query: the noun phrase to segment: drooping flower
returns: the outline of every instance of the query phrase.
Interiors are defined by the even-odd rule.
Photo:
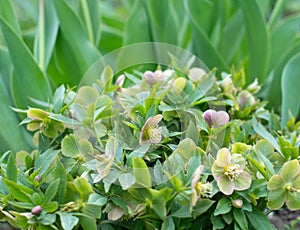
[[[156,70],[155,72],[149,71],[144,72],[143,77],[145,79],[146,83],[148,86],[152,86],[158,83],[160,83],[164,81],[165,79],[164,72],[163,72],[160,70]]]
[[[237,97],[237,101],[239,106],[241,110],[245,109],[247,107],[252,107],[256,102],[254,96],[252,94],[245,90],[244,90],[240,92]]]
[[[203,113],[203,117],[206,122],[207,122],[210,127],[214,128],[222,126],[228,123],[230,119],[229,114],[225,111],[217,111],[210,109]]]
[[[156,144],[160,142],[162,138],[162,131],[160,127],[157,127],[158,123],[162,120],[163,116],[159,114],[149,118],[148,119],[144,125],[141,130],[139,142],[140,142],[140,144],[150,143],[152,144]]]
[[[59,134],[57,133],[62,133],[65,129],[65,127],[63,123],[52,119],[50,117],[50,113],[40,109],[34,108],[30,108],[27,112],[27,117],[31,119],[27,125],[27,129],[30,131],[34,131],[39,130],[46,136],[50,138],[54,138]]]
[[[251,177],[248,173],[244,171],[245,163],[245,159],[239,154],[231,154],[227,148],[223,148],[218,151],[217,158],[212,167],[212,172],[213,176],[216,181],[220,191],[226,195],[231,195],[234,190],[240,191],[245,190],[249,188],[251,184]]]
[[[287,206],[290,210],[300,209],[300,168],[298,160],[295,159],[284,164],[279,174],[276,174],[271,177],[267,185],[268,190],[270,190],[268,197],[268,204],[267,204],[270,209],[278,209],[282,207],[285,202]]]
[[[212,184],[209,182],[207,182],[203,183],[199,181],[202,172],[204,168],[203,164],[197,167],[197,168],[193,174],[192,177],[192,184],[191,182],[192,190],[193,194],[192,192],[191,202],[192,206],[195,206],[197,202],[201,197],[205,198],[210,197],[210,196],[212,192]]]

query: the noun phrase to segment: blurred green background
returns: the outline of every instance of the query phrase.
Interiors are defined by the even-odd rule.
[[[10,107],[25,109],[36,105],[32,99],[51,101],[52,94],[59,85],[65,84],[71,87],[77,85],[89,67],[105,54],[124,46],[144,42],[161,42],[176,45],[193,53],[210,68],[217,67],[218,72],[245,69],[247,83],[251,83],[257,78],[263,89],[259,97],[269,101],[268,106],[282,115],[283,127],[291,114],[297,118],[299,112],[300,98],[298,91],[300,87],[300,0],[131,0],[0,0],[0,148],[2,152],[9,150],[32,149],[31,137],[20,124],[21,118]]]

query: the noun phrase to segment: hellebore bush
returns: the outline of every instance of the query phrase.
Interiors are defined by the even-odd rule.
[[[110,67],[106,67],[103,74],[109,79],[105,87],[97,82],[90,86],[82,86],[76,92],[61,85],[55,92],[52,103],[37,102],[45,109],[32,108],[17,111],[28,115],[21,124],[27,124],[27,128],[35,133],[33,139],[37,149],[32,152],[4,153],[1,158],[0,197],[0,218],[14,226],[23,229],[188,229],[274,229],[267,217],[268,213],[275,209],[285,208],[296,209],[300,208],[299,158],[299,128],[291,118],[286,129],[280,129],[278,116],[263,107],[267,104],[254,97],[260,88],[256,81],[247,87],[241,73],[224,74],[223,80],[218,81],[213,70],[207,73],[201,69],[194,68],[185,72],[175,69],[148,71],[141,73],[135,72],[135,76],[126,72],[115,77]]]

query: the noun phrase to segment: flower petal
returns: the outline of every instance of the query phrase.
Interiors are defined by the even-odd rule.
[[[277,189],[279,190],[270,191],[268,197],[268,201],[267,205],[269,208],[274,210],[277,209],[281,208],[286,200],[286,194],[285,189]]]
[[[235,190],[236,190],[240,191],[245,190],[249,188],[251,184],[251,176],[246,172],[241,172],[236,180],[233,182],[235,186]]]
[[[219,167],[216,161],[213,163],[212,170],[213,177],[215,178],[216,181],[217,179],[223,176],[224,176],[224,171],[223,167]]]
[[[269,181],[267,185],[267,189],[271,191],[274,190],[281,189],[279,188],[284,188],[285,186],[285,185],[281,176],[277,174],[276,174],[272,176]]]
[[[221,177],[217,180],[217,184],[221,192],[225,194],[226,195],[230,195],[232,194],[234,190],[234,186],[233,182],[229,180],[227,176],[223,175],[225,176]]]
[[[152,127],[156,127],[161,120],[162,120],[163,116],[160,114],[156,115],[154,117],[150,117],[146,122],[144,126]]]
[[[299,173],[299,163],[297,159],[290,161],[285,163],[282,168],[282,170],[280,174],[282,177],[284,181],[284,182],[288,183],[292,183],[295,178]]]
[[[287,200],[286,203],[287,207],[291,210],[295,210],[300,209],[300,192],[289,192],[287,196]]]
[[[218,111],[217,114],[216,120],[214,120],[214,126],[218,127],[221,126],[222,126],[228,123],[230,119],[230,118],[227,112],[225,111]]]
[[[223,167],[231,163],[231,155],[228,149],[227,148],[223,148],[219,150],[217,154],[217,159],[216,161],[218,166]]]

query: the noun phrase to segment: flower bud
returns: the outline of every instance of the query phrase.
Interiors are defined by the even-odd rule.
[[[232,206],[236,207],[237,208],[242,208],[243,206],[243,201],[240,199],[235,199],[237,200],[232,200],[231,204],[232,202]]]
[[[232,80],[231,75],[227,75],[222,81],[221,83],[221,87],[223,88],[224,93],[228,94],[232,94],[235,88],[234,87],[233,81]]]
[[[238,104],[241,110],[242,110],[247,107],[252,107],[255,103],[255,99],[252,94],[245,90],[243,91],[242,91],[238,94],[237,99]]]
[[[152,71],[146,71],[143,75],[144,80],[145,78],[146,83],[148,86],[152,86],[156,84],[164,81],[165,79],[164,74],[161,70],[157,70],[153,73]]]
[[[196,83],[198,82],[207,74],[203,69],[199,68],[191,68],[189,71],[189,78],[192,82],[196,82]]]
[[[124,83],[125,79],[125,75],[123,74],[119,76],[116,80],[115,84],[119,86],[120,87],[122,87]]]
[[[249,92],[254,94],[258,92],[261,88],[261,87],[258,83],[258,82],[257,78],[256,78],[253,83],[250,84],[247,88],[247,89]]]
[[[218,111],[218,112],[214,110],[210,109],[203,113],[203,117],[206,122],[207,122],[210,127],[219,127],[224,125],[228,123],[230,119],[230,118],[227,112],[225,111]]]
[[[186,79],[182,77],[178,77],[180,78],[175,79],[172,85],[172,91],[175,95],[179,95],[182,92],[186,85]]]
[[[35,181],[40,182],[41,180],[41,176],[40,175],[36,175],[34,179]]]
[[[39,215],[43,210],[41,206],[39,205],[37,206],[35,206],[31,211],[32,214],[35,215]]]

